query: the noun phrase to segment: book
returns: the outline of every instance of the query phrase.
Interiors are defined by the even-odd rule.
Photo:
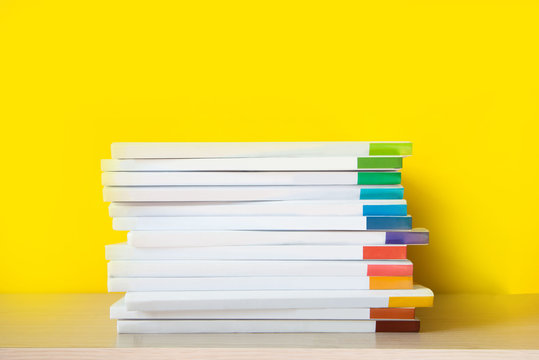
[[[413,280],[411,276],[378,276],[374,277],[360,276],[321,276],[317,277],[313,276],[295,277],[247,276],[243,277],[147,277],[143,278],[123,277],[108,277],[108,292],[158,291],[171,291],[204,290],[210,291],[221,290],[360,290],[369,289],[373,290],[392,289],[411,289],[413,285]]]
[[[102,172],[102,185],[107,186],[185,186],[254,185],[382,185],[395,185],[401,183],[401,173],[396,171],[328,171],[324,172],[304,171],[288,171],[284,172],[270,171],[237,171],[233,172],[217,171],[179,171],[129,172]]]
[[[349,245],[301,245],[239,246],[206,247],[178,248],[137,248],[124,243],[118,244],[106,245],[105,255],[107,260],[395,260],[406,259],[406,245],[381,245],[377,246]]]
[[[166,186],[146,187],[142,186],[124,187],[103,187],[104,202],[179,202],[188,201],[192,202],[201,201],[250,201],[273,200],[380,200],[403,199],[404,191],[401,185],[329,185],[325,186]]]
[[[112,157],[117,159],[126,158],[217,158],[242,157],[277,157],[320,156],[359,156],[400,155],[404,156],[412,154],[412,142],[375,142],[343,141],[341,142],[152,142],[126,142],[112,143],[111,149]]]
[[[291,200],[289,201],[251,201],[229,202],[114,202],[109,205],[109,216],[114,217],[195,216],[246,216],[261,215],[266,216],[270,215],[327,216],[382,216],[386,215],[393,216],[407,216],[407,205],[405,200]]]
[[[254,291],[170,291],[148,292],[127,292],[125,296],[125,302],[127,310],[146,311],[206,310],[243,309],[271,309],[294,308],[332,308],[371,307],[377,308],[398,307],[431,307],[433,302],[433,292],[429,289],[415,284],[413,289],[383,290],[276,290]]]
[[[408,260],[373,260],[351,261],[312,261],[278,260],[272,261],[262,260],[258,261],[250,260],[235,261],[225,260],[142,260],[130,261],[121,260],[108,262],[108,277],[216,277],[239,276],[413,276],[413,264]]]
[[[234,246],[286,245],[374,245],[393,244],[424,245],[429,243],[429,233],[427,229],[417,228],[417,229],[397,231],[130,231],[127,235],[128,244],[135,247],[189,247]]]
[[[358,216],[232,216],[183,216],[181,217],[123,217],[113,218],[113,229],[122,231],[127,230],[406,230],[412,228],[412,216],[372,216],[368,217]]]
[[[110,306],[110,319],[130,319],[134,320],[151,319],[172,320],[189,319],[193,320],[198,319],[286,319],[306,320],[308,319],[345,320],[393,319],[412,320],[415,318],[415,308],[329,308],[307,309],[266,309],[214,310],[158,311],[147,312],[143,311],[131,311],[126,309],[124,298],[122,298]]]
[[[348,157],[325,157],[318,157],[244,158],[226,158],[214,159],[208,158],[186,159],[136,159],[132,160],[118,159],[104,159],[101,163],[102,171],[334,171],[341,171],[345,170],[354,171],[365,169],[376,170],[397,170],[402,168],[403,158],[398,156]]]
[[[342,333],[404,332],[418,332],[420,328],[420,320],[117,320],[117,333],[156,334],[187,333]]]

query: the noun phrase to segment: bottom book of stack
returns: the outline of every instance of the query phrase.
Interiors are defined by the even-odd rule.
[[[241,333],[336,332],[419,332],[420,322],[415,317],[415,307],[433,306],[433,291],[416,284],[413,289],[399,290],[305,290],[259,291],[170,291],[148,292],[128,292],[126,296],[111,306],[110,313],[112,319],[117,319],[118,333]]]

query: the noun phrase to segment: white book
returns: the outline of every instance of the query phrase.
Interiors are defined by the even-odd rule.
[[[418,229],[399,231],[130,231],[127,235],[128,244],[135,247],[201,247],[224,246],[249,246],[272,245],[372,245],[395,244],[428,244],[429,238],[429,233],[427,229],[418,228]]]
[[[358,156],[381,155],[412,155],[412,143],[399,141],[381,142],[339,141],[341,142],[128,142],[112,143],[111,148],[112,158],[216,158],[239,157],[267,157],[310,156]]]
[[[326,277],[322,276],[292,277],[196,277],[160,278],[156,277],[148,278],[124,278],[108,277],[108,292],[117,292],[156,291],[177,291],[196,290],[200,291],[231,290],[334,290],[395,289],[410,288],[412,284],[412,277],[378,277],[354,276]]]
[[[386,332],[419,332],[419,320],[117,320],[118,334],[142,334],[209,333],[363,333]]]
[[[390,245],[374,246],[352,245],[319,245],[253,246],[173,248],[136,248],[124,243],[118,244],[106,245],[106,260],[113,260],[362,260],[366,259],[377,260],[389,260],[406,259],[406,245]]]
[[[351,261],[310,261],[280,260],[270,261],[262,260],[258,261],[250,260],[241,261],[219,260],[148,260],[122,261],[109,261],[108,266],[108,277],[206,277],[249,276],[413,276],[413,264],[408,260],[373,260]]]
[[[266,309],[262,310],[256,309],[226,310],[198,310],[176,311],[154,311],[150,312],[140,311],[131,311],[126,308],[124,299],[123,297],[110,307],[110,319],[129,319],[133,320],[152,319],[168,319],[172,320],[187,319],[291,319],[370,319],[370,308],[352,308],[330,309]]]
[[[267,215],[330,216],[381,216],[385,215],[396,216],[407,216],[407,200],[293,200],[291,201],[253,201],[231,202],[114,202],[109,205],[109,216],[114,217],[136,217],[189,216],[240,216]]]
[[[113,229],[122,231],[129,230],[245,230],[394,230],[406,230],[412,228],[412,216],[374,216],[370,217],[356,216],[232,216],[184,216],[182,217],[125,217],[113,218]]]
[[[191,202],[202,201],[250,201],[273,200],[384,200],[403,199],[404,191],[402,185],[329,185],[327,186],[172,186],[150,187],[103,187],[104,202],[180,202],[187,201]]]
[[[185,319],[189,320],[202,319],[286,319],[306,320],[311,319],[324,320],[357,320],[380,319],[402,319],[413,320],[415,317],[415,308],[329,308],[307,309],[266,309],[214,310],[194,310],[172,311],[131,311],[126,309],[124,298],[121,298],[110,307],[110,319],[135,320],[153,319],[170,320],[176,320]]]
[[[191,171],[165,171],[141,172],[102,172],[102,185],[107,186],[170,186],[174,185],[187,186],[258,185],[347,185],[370,184],[399,184],[401,180],[401,174],[395,171],[377,172],[332,171],[321,172],[305,171],[288,171],[284,172],[270,171],[263,172],[257,171],[230,172],[220,171],[203,171],[199,172]]]
[[[402,168],[402,157],[391,156],[359,157],[350,156],[344,157],[303,157],[231,158],[213,159],[209,158],[195,159],[137,159],[133,160],[117,159],[104,159],[101,163],[102,171],[219,171],[355,171],[364,169],[375,170],[397,170]]]
[[[127,310],[145,311],[209,310],[240,309],[272,309],[295,308],[339,308],[372,307],[376,308],[399,307],[419,307],[432,306],[433,294],[431,290],[416,284],[413,289],[395,290],[279,290],[257,291],[193,291],[147,292],[127,292],[125,296],[125,302]]]
[[[418,332],[420,327],[420,320],[117,320],[117,333],[154,334],[191,333],[363,333],[386,332]]]

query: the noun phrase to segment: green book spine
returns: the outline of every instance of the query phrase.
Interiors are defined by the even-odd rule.
[[[398,155],[403,156],[408,155],[412,155],[412,143],[373,143],[369,144],[369,156],[378,155],[384,155],[389,156],[393,155],[396,156]]]
[[[396,185],[401,183],[401,172],[359,172],[357,182],[358,185]]]
[[[357,165],[358,169],[398,169],[402,168],[402,157],[357,157]]]

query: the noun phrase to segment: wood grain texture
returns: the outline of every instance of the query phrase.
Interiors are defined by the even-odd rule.
[[[462,360],[473,359],[506,360],[516,359],[520,360],[539,359],[539,350],[460,350],[420,349],[320,349],[272,349],[216,348],[212,349],[190,348],[147,348],[131,349],[109,348],[82,348],[78,349],[58,348],[34,349],[21,348],[13,349],[0,349],[0,359],[6,360],[38,359],[43,360],[53,359],[58,360],[70,360],[74,359],[87,360],[97,359],[102,360],[145,360],[149,359],[170,360],[184,359],[195,360],[250,360],[254,359],[265,360],[280,360],[284,359],[305,360],[319,359],[344,360],[354,360],[363,359],[376,360],[389,359],[393,360],[404,359],[426,360],[439,359],[457,359]]]
[[[370,359],[383,358],[397,358],[396,354],[417,359],[438,357],[513,358],[539,358],[539,305],[539,295],[437,295],[433,309],[417,309],[416,314],[422,321],[421,333],[333,334],[179,334],[164,335],[142,334],[116,334],[115,321],[109,320],[109,306],[122,294],[2,294],[0,298],[0,348],[0,359],[39,358],[128,358],[132,359],[158,357],[162,359],[182,357],[192,359],[237,359],[257,357],[261,359],[286,358],[302,359],[324,356],[333,359],[357,359],[368,355]]]

